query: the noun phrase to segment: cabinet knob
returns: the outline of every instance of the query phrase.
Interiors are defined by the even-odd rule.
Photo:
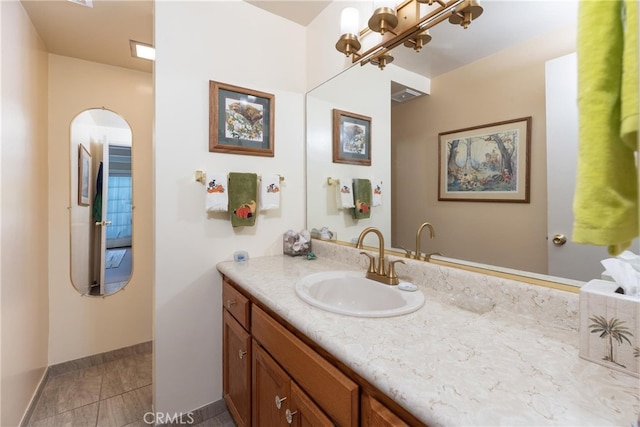
[[[285,412],[285,417],[288,424],[292,424],[294,415],[297,414],[297,411],[293,412],[291,412],[288,408]]]
[[[237,301],[233,300],[228,300],[226,304],[228,309],[230,309],[233,305],[237,304]]]
[[[288,398],[284,397],[280,398],[277,394],[275,397],[275,405],[277,409],[280,409],[283,401],[287,399]]]
[[[244,357],[247,353],[247,351],[239,350],[239,359],[243,359]]]

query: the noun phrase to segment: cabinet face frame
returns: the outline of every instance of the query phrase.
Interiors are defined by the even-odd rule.
[[[334,427],[335,425],[332,421],[313,401],[298,385],[293,382],[291,384],[291,400],[292,426],[295,427]]]
[[[361,395],[361,425],[383,427],[409,427],[409,424],[406,423],[389,409],[376,399],[363,392]]]
[[[238,426],[249,426],[251,418],[251,364],[252,356],[251,335],[223,308],[223,396],[229,411]]]
[[[254,350],[252,360],[252,389],[253,413],[252,426],[257,427],[287,425],[285,414],[287,409],[290,409],[291,399],[290,377],[254,340],[253,343]]]

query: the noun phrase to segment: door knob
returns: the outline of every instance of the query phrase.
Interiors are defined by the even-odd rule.
[[[567,241],[566,235],[560,234],[559,233],[554,235],[552,240],[553,244],[557,246],[561,246],[565,244]]]

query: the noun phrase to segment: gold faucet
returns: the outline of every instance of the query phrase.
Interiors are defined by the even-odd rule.
[[[433,226],[428,222],[424,222],[418,229],[416,235],[416,250],[414,258],[417,259],[421,259],[421,237],[422,231],[426,226],[429,230],[430,234],[430,238],[433,239],[435,236],[435,232]],[[424,258],[427,259],[427,257]]]
[[[366,275],[367,278],[389,285],[396,285],[399,283],[399,279],[395,271],[395,263],[404,263],[404,261],[400,260],[390,262],[388,272],[386,271],[384,257],[384,238],[381,232],[376,227],[366,227],[360,234],[355,248],[362,248],[364,238],[368,233],[372,232],[377,235],[379,242],[379,253],[377,266],[375,266],[375,257],[365,252],[359,252],[365,255],[371,260]]]

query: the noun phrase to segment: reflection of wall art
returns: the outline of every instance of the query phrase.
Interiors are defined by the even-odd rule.
[[[274,157],[274,119],[275,99],[274,95],[218,82],[210,81],[209,99],[210,115],[210,132],[209,152],[217,152]]]
[[[90,202],[90,182],[91,160],[91,156],[87,149],[81,144],[79,146],[78,169],[78,204],[82,206],[89,206]]]
[[[333,162],[370,166],[371,164],[371,118],[369,117],[335,109],[333,111]]]
[[[455,201],[503,202],[529,203],[530,145],[531,117],[517,119],[440,133],[439,137],[438,200]]]

